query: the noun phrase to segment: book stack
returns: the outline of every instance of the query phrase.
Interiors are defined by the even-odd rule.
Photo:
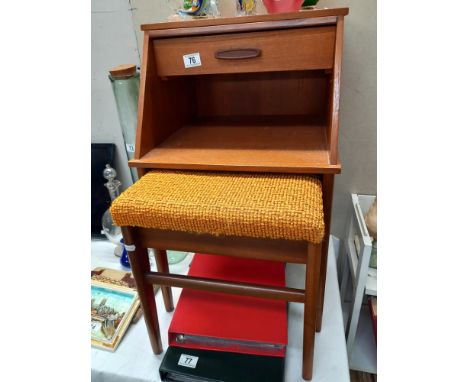
[[[285,356],[287,343],[287,302],[281,301],[185,289],[181,293],[168,333],[169,347],[161,364],[160,373],[161,381],[283,381]],[[210,255],[196,254],[189,271],[190,276],[285,287],[285,263]]]

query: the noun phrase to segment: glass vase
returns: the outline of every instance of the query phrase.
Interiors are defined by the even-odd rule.
[[[167,253],[168,263],[171,264],[175,264],[179,263],[185,259],[189,253],[188,252],[184,252],[168,250]]]
[[[126,148],[127,156],[129,160],[134,158],[137,120],[138,100],[139,93],[140,75],[135,65],[121,65],[109,71],[109,79],[111,83],[117,108],[121,129]],[[132,176],[133,182],[137,181],[138,177],[135,167],[130,169]]]

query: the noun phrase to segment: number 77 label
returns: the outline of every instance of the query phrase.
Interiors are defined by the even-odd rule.
[[[191,368],[196,368],[196,366],[198,361],[198,357],[184,354],[181,354],[180,359],[179,357],[178,365]]]
[[[188,55],[183,55],[183,59],[185,68],[188,68],[200,66],[202,65],[200,55],[197,51],[196,53],[186,54]]]

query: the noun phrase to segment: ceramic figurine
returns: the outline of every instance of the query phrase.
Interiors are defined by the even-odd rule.
[[[377,268],[377,197],[371,206],[368,211],[365,217],[365,222],[370,236],[373,238],[372,249],[369,266],[372,268]]]
[[[377,237],[377,198],[376,198],[373,204],[372,204],[365,217],[365,222],[370,236],[372,236],[376,241]]]

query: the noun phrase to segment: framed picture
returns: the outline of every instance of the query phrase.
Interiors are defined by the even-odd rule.
[[[126,331],[139,305],[138,293],[135,290],[121,286],[113,285],[92,280],[91,285],[91,342],[92,346],[114,351],[117,347]]]

